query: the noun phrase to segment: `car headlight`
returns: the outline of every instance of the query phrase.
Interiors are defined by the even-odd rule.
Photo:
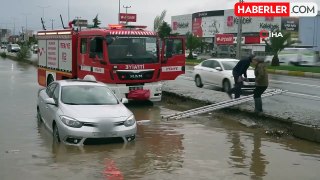
[[[132,115],[124,121],[124,125],[127,127],[131,126],[135,124],[135,120],[134,115]]]
[[[83,124],[83,123],[73,118],[66,116],[60,116],[61,121],[66,125],[70,127],[79,128],[81,128]]]

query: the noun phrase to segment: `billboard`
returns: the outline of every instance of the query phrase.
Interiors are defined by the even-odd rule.
[[[273,31],[278,29],[281,30],[281,17],[242,17],[242,32],[246,33],[255,32],[259,32],[263,30]],[[224,33],[237,33],[238,29],[238,25],[240,21],[240,18],[234,15],[234,11],[235,10],[231,9],[229,10],[225,10],[224,15]]]
[[[224,27],[224,11],[220,10],[221,11],[211,11],[194,13],[192,16],[192,30],[193,34],[199,37],[214,37],[215,35],[216,34],[223,33]]]
[[[297,40],[299,39],[298,35],[299,37],[298,31],[299,33],[299,18],[297,17],[282,17],[281,20],[281,30],[282,30],[286,32],[290,32],[291,34],[291,39],[293,40]]]
[[[120,12],[119,17],[120,21],[129,22],[136,22],[137,18],[137,15],[135,14],[121,13]]]
[[[192,32],[192,15],[190,14],[187,15],[173,16],[171,18],[172,32],[175,33],[179,33],[180,35],[184,35],[189,32]]]

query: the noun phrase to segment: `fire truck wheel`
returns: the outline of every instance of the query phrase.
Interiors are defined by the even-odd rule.
[[[201,78],[198,74],[195,79],[195,83],[197,87],[202,88],[203,86]]]
[[[47,86],[52,82],[55,80],[53,78],[52,75],[49,75],[47,79]]]

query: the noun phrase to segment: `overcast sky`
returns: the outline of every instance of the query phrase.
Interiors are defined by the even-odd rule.
[[[53,19],[54,28],[61,28],[60,14],[63,16],[65,25],[67,24],[68,16],[68,0],[0,0],[0,28],[6,28],[13,30],[14,23],[16,28],[16,34],[20,31],[22,26],[25,28],[26,24],[26,16],[28,29],[39,30],[42,28],[40,18],[44,15],[47,29],[51,29],[51,19]],[[121,12],[125,12],[124,6],[132,6],[128,9],[128,13],[133,13],[137,14],[137,24],[143,25],[147,25],[149,30],[153,28],[153,21],[156,16],[161,14],[162,10],[167,10],[167,15],[165,20],[169,23],[171,23],[171,16],[195,13],[195,12],[215,10],[233,9],[233,5],[239,0],[121,0]],[[86,19],[91,23],[93,18],[98,14],[104,28],[108,24],[113,24],[118,22],[118,18],[119,0],[69,0],[70,6],[70,20],[76,17],[80,17]],[[320,8],[320,0],[290,0],[296,2],[316,2]],[[264,2],[273,1],[283,2],[288,0],[264,0]],[[260,0],[245,0],[248,2]]]

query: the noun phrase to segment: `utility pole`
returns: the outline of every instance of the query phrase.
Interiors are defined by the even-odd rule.
[[[242,32],[242,17],[240,16],[241,17],[237,17],[239,18],[238,25],[237,40],[237,52],[236,57],[237,59],[241,59],[241,48]],[[243,0],[239,0],[240,3],[243,3]]]
[[[22,41],[23,42],[25,38],[25,34],[23,32],[24,32],[24,28],[25,27],[21,26],[21,33],[22,31],[21,35],[19,35],[19,40],[22,34],[21,42]]]
[[[126,9],[126,26],[128,24],[128,20],[127,13],[128,8],[131,8],[131,6],[124,6],[122,7]]]
[[[16,18],[14,17],[12,17],[13,21],[13,35],[15,35],[15,22]]]
[[[49,8],[50,6],[49,5],[45,6],[42,6],[38,5],[39,8],[42,8],[42,17],[44,21],[44,10],[45,8]]]
[[[31,14],[29,13],[23,13],[21,14],[25,15],[26,20],[25,33],[25,39],[26,41],[28,37],[27,36],[28,31],[27,33],[28,27],[28,21],[27,16]]]
[[[119,1],[119,7],[118,20],[118,24],[120,24],[120,0]]]
[[[68,1],[68,24],[70,21],[70,11],[69,4],[70,6],[69,1],[69,0]]]
[[[53,29],[53,25],[54,19],[51,19],[52,31]]]

